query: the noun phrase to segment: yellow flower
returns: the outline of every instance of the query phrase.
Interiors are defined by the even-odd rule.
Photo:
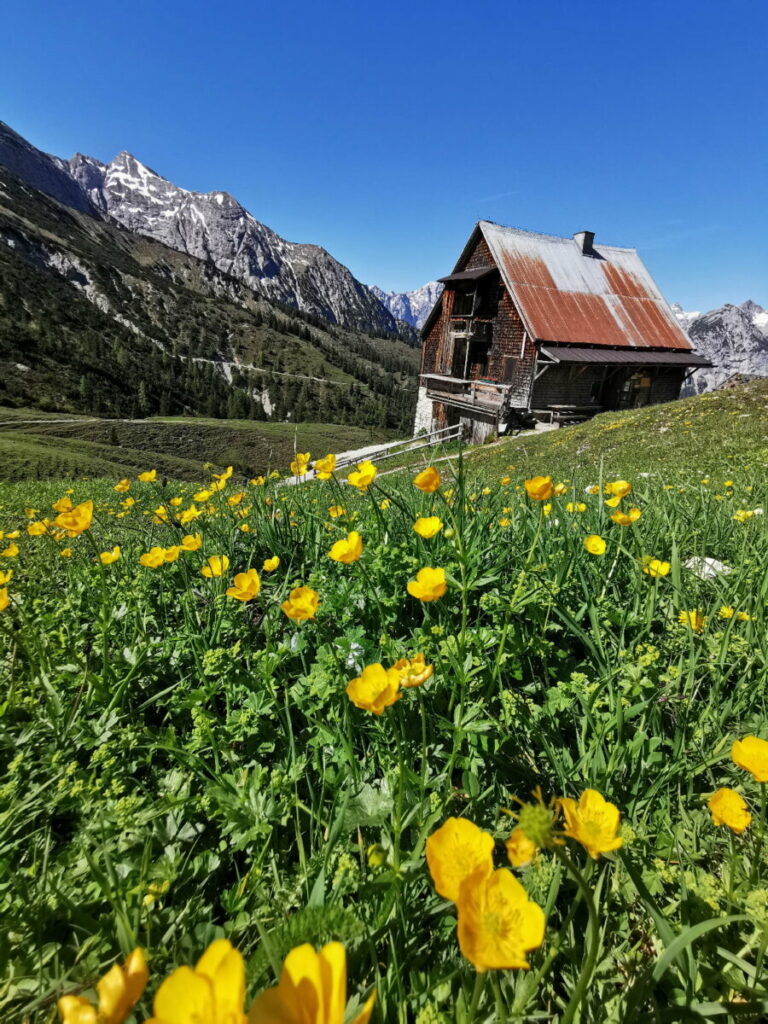
[[[303,621],[314,618],[319,604],[319,594],[308,586],[302,586],[292,590],[288,599],[281,604],[281,608],[288,618],[298,621]]]
[[[443,523],[438,516],[432,516],[428,517],[421,517],[417,519],[413,525],[413,530],[420,536],[425,539],[429,539],[435,536],[443,527]]]
[[[498,520],[498,525],[503,528],[508,528],[511,524],[511,520],[507,517],[503,517]]]
[[[544,516],[549,516],[552,511],[552,503],[545,503],[542,507],[542,511]]]
[[[275,570],[279,567],[280,563],[280,558],[277,556],[272,556],[272,557],[265,559],[263,563],[263,570],[266,572],[271,572]]]
[[[599,485],[591,485],[586,488],[586,493],[592,495],[596,495],[600,493],[600,489]]]
[[[441,476],[439,471],[434,467],[430,466],[421,471],[414,477],[412,482],[415,487],[425,493],[433,493],[438,489],[441,483]]]
[[[338,505],[334,505],[327,510],[332,518],[337,518],[345,515],[346,511],[342,507]]]
[[[152,482],[156,481],[157,473],[156,469],[151,469],[153,470],[141,472],[138,476],[138,480],[141,482]]]
[[[342,943],[332,941],[316,952],[309,943],[292,949],[285,959],[278,985],[263,992],[254,1000],[248,1015],[249,1024],[343,1024],[347,999],[346,953]],[[368,1024],[376,996],[375,990],[350,1024]]]
[[[244,1009],[245,991],[245,970],[242,956],[227,940],[218,939],[209,946],[194,968],[184,966],[177,969],[160,985],[153,1002],[154,1016],[145,1024],[247,1024]]]
[[[391,505],[390,499],[386,498],[379,503],[379,508],[385,512]]]
[[[168,512],[164,505],[161,505],[154,510],[153,522],[160,524],[167,523],[168,521]]]
[[[130,1014],[132,1009],[143,993],[147,983],[148,973],[143,953],[140,949],[134,949],[121,968],[117,963],[97,982],[96,987],[98,995],[98,1009],[84,996],[67,995],[58,999],[58,1008],[63,1024],[106,1024],[122,1024]]]
[[[524,486],[529,499],[540,501],[547,501],[553,494],[552,480],[550,476],[535,476],[524,481]]]
[[[620,820],[619,809],[595,790],[587,789],[582,793],[578,803],[571,798],[560,798],[559,803],[565,817],[564,834],[582,844],[594,860],[602,854],[619,848],[623,845],[623,839],[617,836]]]
[[[296,453],[295,460],[290,463],[290,467],[291,471],[294,476],[301,476],[305,475],[310,459],[310,452],[305,453]]]
[[[169,503],[173,508],[180,506],[183,502],[183,498],[178,496],[171,499]]]
[[[20,530],[14,530],[16,531],[9,532],[5,534],[6,539],[15,539],[19,538],[20,534]]]
[[[66,531],[67,535],[71,537],[75,537],[86,530],[91,526],[93,518],[93,501],[89,500],[78,505],[70,511],[61,513],[54,519],[54,524],[62,530]]]
[[[620,495],[615,495],[617,496],[612,497],[605,501],[605,505],[612,508],[616,508],[620,503],[622,499]]]
[[[165,549],[156,545],[148,552],[139,556],[139,563],[143,566],[152,568],[156,568],[165,563]]]
[[[249,481],[249,484],[253,486],[265,486],[265,476],[257,476]]]
[[[660,577],[669,575],[671,566],[669,562],[660,560],[651,556],[645,555],[642,559],[642,572],[652,577]]]
[[[323,458],[316,460],[314,464],[314,468],[318,479],[325,480],[330,479],[331,475],[335,471],[337,458],[335,454],[330,453]]]
[[[632,484],[625,480],[617,480],[606,484],[604,492],[620,499],[624,497],[632,491]]]
[[[742,834],[751,822],[752,816],[744,799],[732,789],[724,787],[717,790],[708,800],[708,806],[713,818],[713,825],[718,826],[725,825],[737,834]]]
[[[768,742],[752,735],[748,735],[742,740],[735,740],[732,746],[731,756],[734,763],[750,772],[758,783],[768,782]]]
[[[121,556],[121,547],[117,545],[110,551],[105,551],[100,553],[99,556],[100,562],[104,565],[108,565],[117,561]]]
[[[182,511],[177,517],[178,522],[182,525],[185,525],[202,515],[202,511],[198,509],[194,503],[187,509]]]
[[[622,526],[629,526],[634,524],[642,515],[640,508],[634,507],[625,513],[618,511],[611,515],[612,521]]]
[[[400,689],[400,674],[396,667],[386,669],[378,662],[365,667],[360,677],[353,678],[346,687],[346,692],[349,698],[357,707],[380,716],[386,708],[397,702],[402,696]]]
[[[568,488],[566,484],[562,483],[559,483],[554,486],[553,491],[553,496],[561,496],[567,493]]]
[[[212,474],[213,478],[221,483],[225,484],[228,479],[232,476],[233,472],[233,466],[229,465],[223,472],[219,474]]]
[[[358,560],[361,556],[363,548],[362,539],[358,532],[352,530],[345,539],[340,540],[333,544],[328,554],[330,558],[340,563],[349,564]]]
[[[500,479],[500,484],[503,486],[508,486],[511,482],[511,477],[509,476],[505,476]]]
[[[4,586],[8,584],[11,580],[13,576],[13,569],[5,571],[0,571],[0,586]]]
[[[7,588],[0,588],[0,612],[5,610],[9,607],[10,600]]]
[[[232,495],[227,499],[227,503],[230,507],[234,507],[240,504],[245,496],[245,492],[239,492]]]
[[[606,542],[598,535],[590,535],[584,538],[583,545],[587,552],[593,555],[600,556],[604,554],[606,549]]]
[[[0,557],[16,557],[19,553],[19,549],[18,545],[14,542],[13,542],[0,552]]]
[[[740,611],[735,614],[738,621],[748,621],[752,618],[746,611]]]
[[[434,669],[433,665],[426,665],[423,653],[418,653],[410,659],[402,658],[395,663],[394,668],[398,671],[400,678],[400,687],[409,688],[421,685],[429,679],[433,674]]]
[[[57,512],[62,512],[71,511],[73,504],[72,500],[68,496],[64,496],[52,504],[52,508]]]
[[[192,535],[185,535],[182,540],[181,547],[186,551],[191,552],[199,549],[202,545],[202,537],[200,533]]]
[[[733,481],[729,480],[725,480],[727,481],[724,481],[723,486],[729,488],[734,486]]]
[[[208,578],[219,577],[223,576],[229,566],[229,558],[225,555],[221,556],[215,555],[209,557],[201,570],[201,574]]]
[[[410,581],[407,585],[407,590],[410,595],[419,600],[429,602],[437,599],[445,594],[447,587],[445,572],[442,568],[425,567],[419,570],[415,580]]]
[[[203,503],[209,500],[214,492],[209,489],[202,489],[193,494],[193,501]]]
[[[177,561],[182,548],[180,545],[175,545],[164,549],[164,561],[167,563],[172,563]]]
[[[695,632],[701,632],[705,625],[707,620],[703,613],[697,609],[687,611],[681,611],[678,616],[678,622],[682,625],[688,626]]]
[[[233,581],[233,586],[229,587],[226,591],[227,596],[231,597],[244,602],[251,600],[257,596],[261,589],[261,581],[256,569],[251,568],[245,572],[236,574]]]
[[[739,510],[731,517],[736,521],[743,524],[753,517],[754,512],[749,510]]]
[[[536,855],[538,847],[526,834],[522,828],[518,826],[512,832],[505,844],[510,863],[515,867],[525,867],[533,861]]]
[[[493,870],[492,852],[495,844],[492,836],[467,819],[449,817],[441,827],[430,835],[426,842],[426,861],[436,890],[440,896],[454,902],[458,900],[462,882],[479,871],[489,877]]]
[[[31,536],[40,536],[47,533],[47,526],[45,522],[41,521],[37,521],[29,524],[27,527],[27,533]]]
[[[525,954],[543,944],[545,928],[545,918],[542,909],[529,899],[524,888],[508,869],[501,868],[488,875],[482,867],[461,882],[457,904],[458,916],[458,939],[461,952],[473,965],[478,972],[483,973],[490,969],[526,969],[529,965]]]
[[[347,479],[348,483],[362,491],[366,491],[369,486],[373,483],[378,471],[376,466],[369,460],[365,460],[357,465],[356,470],[349,474]]]
[[[719,617],[723,619],[730,619],[734,617],[735,613],[734,607],[730,606],[721,606],[719,610]]]
[[[73,552],[72,548],[64,548],[59,551],[60,557],[64,558],[72,556]]]
[[[127,509],[133,506],[136,502],[135,498],[130,497],[125,499],[121,502],[121,506]]]
[[[119,493],[124,493],[128,491],[131,486],[131,482],[128,478],[124,478],[118,482],[119,483],[114,486],[113,490]]]
[[[570,513],[582,512],[586,511],[587,507],[586,503],[580,502],[570,502],[566,504],[566,511]]]

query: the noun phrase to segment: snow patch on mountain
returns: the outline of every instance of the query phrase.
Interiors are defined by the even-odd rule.
[[[402,320],[412,327],[420,330],[443,291],[443,285],[436,281],[432,281],[415,290],[402,293],[382,290],[376,286],[370,286],[371,291],[389,311],[396,320]]]
[[[768,376],[768,312],[750,299],[740,305],[727,304],[720,308],[703,314],[686,312],[677,305],[673,307],[678,320],[687,332],[697,352],[709,359],[714,365],[710,368],[703,368],[692,374],[684,389],[684,393],[693,394],[715,389],[736,373],[751,376]]]

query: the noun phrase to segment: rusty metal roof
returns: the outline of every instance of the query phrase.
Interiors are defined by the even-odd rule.
[[[559,363],[596,363],[606,365],[668,366],[709,367],[713,364],[704,357],[694,352],[676,350],[652,351],[645,348],[641,350],[617,349],[609,349],[604,346],[590,348],[568,345],[549,345],[541,345],[541,354]]]
[[[533,233],[481,220],[478,225],[530,335],[535,339],[546,342],[609,346],[616,348],[650,348],[691,351],[691,344],[635,249],[595,244],[587,254],[575,239]]]

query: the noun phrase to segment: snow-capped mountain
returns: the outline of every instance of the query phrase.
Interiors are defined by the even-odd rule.
[[[415,290],[403,293],[385,291],[375,286],[369,286],[372,292],[390,312],[396,320],[401,320],[419,330],[423,325],[443,290],[443,285],[436,281],[432,281]]]
[[[703,314],[685,312],[678,306],[673,306],[677,318],[687,332],[697,351],[712,361],[714,367],[697,370],[690,379],[689,393],[698,393],[716,388],[734,374],[768,376],[768,312],[750,300],[738,305],[727,304],[720,308]]]
[[[289,242],[255,219],[233,196],[221,191],[202,193],[182,189],[155,172],[127,152],[121,152],[108,164],[78,153],[69,161],[44,154],[0,121],[0,161],[28,183],[72,207],[86,212],[99,213],[133,232],[153,238],[177,250],[214,264],[217,269],[243,281],[249,287],[269,299],[347,326],[386,333],[396,333],[395,319],[369,288],[357,281],[349,270],[319,246]]]

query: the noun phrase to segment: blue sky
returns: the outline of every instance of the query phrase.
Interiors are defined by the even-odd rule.
[[[637,246],[667,298],[695,310],[750,298],[768,307],[768,4],[763,0],[652,0],[637,4],[585,0],[368,3],[236,0],[136,0],[83,5],[66,0],[4,0],[1,10],[0,117],[40,147],[65,157],[77,150],[108,160],[124,148],[179,185],[198,190],[227,189],[257,217],[290,240],[321,243],[365,282],[403,291],[448,272],[478,218],[555,234],[591,228],[603,242]]]

